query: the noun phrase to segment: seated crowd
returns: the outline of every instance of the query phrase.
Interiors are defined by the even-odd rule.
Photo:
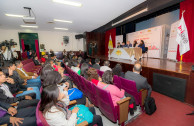
[[[7,125],[28,126],[32,126],[36,125],[36,108],[39,102],[39,111],[41,111],[48,125],[53,126],[73,126],[87,121],[88,125],[93,126],[95,123],[99,126],[103,126],[102,119],[100,115],[96,115],[95,109],[93,104],[91,104],[87,97],[79,90],[73,82],[71,78],[66,71],[64,66],[68,66],[70,68],[79,75],[92,82],[98,87],[103,89],[109,91],[113,102],[114,106],[117,106],[117,102],[122,99],[126,97],[131,97],[129,108],[131,116],[136,109],[135,101],[132,95],[119,88],[113,84],[113,76],[116,75],[130,80],[134,80],[137,86],[137,90],[146,89],[148,90],[148,96],[150,96],[152,90],[150,85],[148,84],[147,79],[140,75],[142,68],[140,63],[135,63],[134,67],[132,72],[128,70],[125,74],[122,70],[122,66],[118,63],[114,68],[110,68],[110,61],[104,61],[104,65],[100,67],[100,59],[95,59],[95,63],[92,65],[91,59],[84,59],[81,51],[77,56],[72,51],[68,54],[64,49],[63,54],[63,60],[58,60],[51,49],[49,55],[49,57],[47,53],[44,53],[40,61],[37,56],[33,56],[33,60],[34,64],[41,67],[40,77],[36,72],[27,72],[23,67],[22,61],[17,60],[13,63],[9,63],[8,67],[1,70],[0,73],[0,125],[7,124]],[[72,98],[72,90],[77,90],[80,94],[80,98]],[[98,74],[98,70],[103,71],[102,78]],[[34,54],[30,52],[26,54],[29,58]],[[127,48],[132,46],[129,42]]]

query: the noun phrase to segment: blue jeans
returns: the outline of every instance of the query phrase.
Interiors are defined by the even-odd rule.
[[[30,85],[31,85],[31,88],[33,86],[34,88],[34,85],[38,86],[40,90],[41,84],[40,76],[39,76],[35,79],[33,79],[27,80],[27,84]]]
[[[38,87],[33,87],[32,86],[33,90],[26,91],[22,92],[24,93],[18,94],[15,96],[17,97],[25,95],[32,93],[36,93],[36,99],[40,100],[40,92]]]

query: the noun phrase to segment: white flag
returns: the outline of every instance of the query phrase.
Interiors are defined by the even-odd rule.
[[[182,16],[180,22],[178,26],[177,32],[177,36],[176,40],[179,45],[180,56],[184,54],[185,53],[190,50],[190,48],[188,34],[187,28],[185,22],[183,15]]]

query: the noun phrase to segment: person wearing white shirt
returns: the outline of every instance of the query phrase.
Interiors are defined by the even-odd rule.
[[[104,61],[104,66],[102,66],[100,67],[100,71],[103,71],[104,72],[108,70],[112,71],[112,69],[108,66],[110,66],[110,62],[108,61]]]

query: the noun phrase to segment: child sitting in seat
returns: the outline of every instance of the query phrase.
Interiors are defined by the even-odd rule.
[[[73,60],[73,66],[70,68],[79,75],[81,75],[81,71],[79,67],[80,65],[76,59],[74,62]]]

